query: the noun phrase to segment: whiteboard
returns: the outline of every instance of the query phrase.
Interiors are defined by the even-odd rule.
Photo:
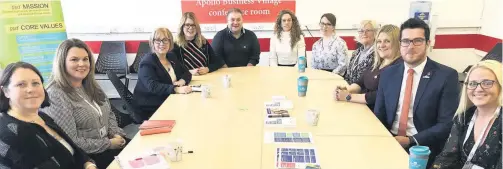
[[[172,32],[176,32],[181,16],[181,0],[87,0],[83,1],[77,0],[62,0],[63,12],[68,33],[132,33],[149,32],[155,28],[161,26],[168,27]],[[337,19],[337,29],[354,29],[357,24],[362,20],[367,19],[373,19],[382,24],[394,24],[398,25],[407,19],[411,0],[296,0],[296,14],[302,26],[307,26],[311,29],[317,29],[320,17],[324,13],[332,13],[336,15]],[[449,28],[468,27],[480,27],[483,7],[483,0],[433,0],[432,14],[438,15],[437,28],[447,27]],[[273,30],[273,23],[264,23],[246,24],[246,18],[244,18],[246,28],[254,30]],[[216,24],[214,25],[202,25],[203,30],[208,32],[217,31],[224,28],[225,24]],[[225,21],[224,17],[221,21]]]

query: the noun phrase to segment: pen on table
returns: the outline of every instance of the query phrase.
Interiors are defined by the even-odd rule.
[[[289,117],[289,114],[272,114],[267,116],[270,118],[281,117]]]

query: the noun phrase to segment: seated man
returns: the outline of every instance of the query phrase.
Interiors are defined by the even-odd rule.
[[[428,25],[424,21],[416,19],[409,19],[401,25],[400,40],[400,51],[404,62],[391,66],[383,71],[380,78],[377,96],[374,111],[375,115],[394,136],[399,143],[406,149],[417,144],[430,147],[431,152],[428,163],[428,168],[442,149],[448,137],[452,124],[453,117],[458,105],[459,97],[458,75],[455,70],[432,60],[427,57],[426,52],[430,44],[430,30]]]
[[[242,10],[235,8],[231,8],[227,14],[228,27],[220,31],[215,35],[211,45],[213,48],[217,56],[221,56],[225,63],[224,67],[233,67],[254,66],[259,63],[260,53],[260,46],[256,35],[251,31],[243,28],[243,23]]]

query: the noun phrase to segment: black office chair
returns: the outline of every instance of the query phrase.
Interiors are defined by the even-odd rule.
[[[106,72],[111,71],[115,73],[122,74],[127,74],[128,70],[127,58],[126,54],[125,43],[124,41],[104,41],[101,46],[99,55],[96,62],[96,73],[102,74],[106,74]]]
[[[104,41],[101,45],[100,52],[97,59],[95,68],[96,78],[98,80],[105,80],[107,79],[102,77],[105,76],[106,72],[111,71],[117,74],[124,74],[119,77],[121,78],[125,78],[127,87],[130,81],[125,77],[128,73],[128,66],[125,45],[125,41]]]
[[[123,125],[126,125],[132,122],[138,124],[142,123],[142,121],[141,117],[137,115],[133,105],[133,95],[128,89],[122,82],[115,72],[109,71],[108,70],[107,75],[110,80],[119,94],[123,104],[117,104],[113,106],[118,110],[122,110],[123,113],[119,114],[120,115],[116,118],[120,118],[121,119],[117,119],[121,121]]]
[[[133,63],[130,67],[130,69],[129,67],[130,73],[138,73],[139,65],[140,62],[144,55],[151,53],[151,49],[148,43],[149,42],[140,42],[139,46],[135,59]]]
[[[500,62],[501,64],[502,60],[502,43],[497,43],[481,60],[481,61],[488,60],[495,60]],[[460,73],[458,73],[459,82],[462,83],[463,83],[467,75],[467,74],[473,65],[469,65]]]

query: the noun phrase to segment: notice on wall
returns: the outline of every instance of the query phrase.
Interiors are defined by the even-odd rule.
[[[0,66],[3,68],[12,62],[22,61],[30,63],[39,69],[46,80],[50,76],[52,69],[52,64],[56,49],[61,42],[67,39],[66,29],[65,27],[60,0],[39,0],[35,1],[0,1],[0,38]]]
[[[422,20],[429,24],[430,20],[431,9],[432,7],[432,2],[430,1],[412,1],[410,5],[409,18],[417,18]]]
[[[242,10],[243,14],[244,21],[247,23],[268,23],[275,22],[277,16],[280,11],[284,9],[287,9],[295,12],[295,0],[182,0],[182,12],[194,12],[199,20],[201,24],[221,24],[226,22],[227,11],[232,8],[238,8]]]

